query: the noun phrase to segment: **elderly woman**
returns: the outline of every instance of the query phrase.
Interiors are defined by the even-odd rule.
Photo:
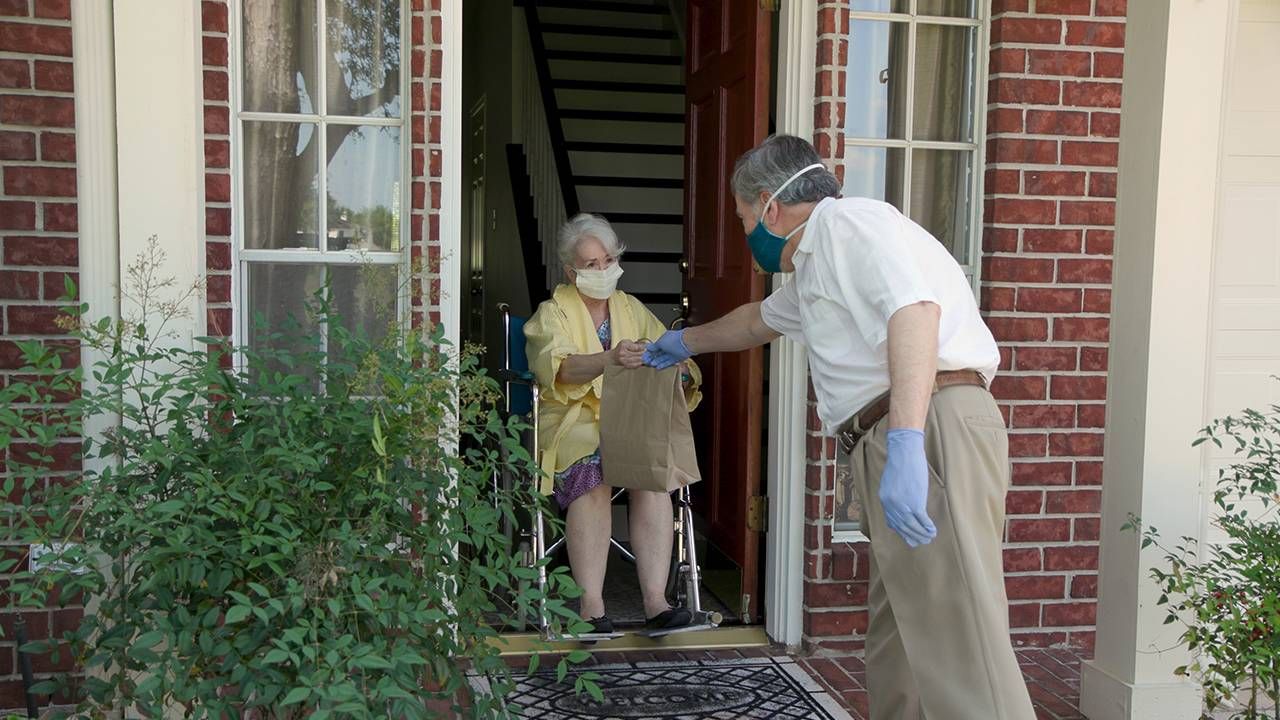
[[[560,230],[557,247],[566,282],[556,287],[552,299],[543,302],[525,326],[530,364],[542,391],[539,435],[544,469],[554,473],[553,495],[566,514],[566,539],[573,577],[584,592],[579,613],[591,622],[596,634],[614,631],[604,607],[603,589],[611,535],[611,489],[607,483],[607,460],[602,464],[599,448],[599,424],[603,377],[606,365],[640,368],[646,344],[641,339],[659,337],[666,328],[638,299],[615,288],[623,271],[619,262],[624,249],[609,223],[599,216],[580,214],[569,220]],[[673,506],[668,493],[631,490],[629,524],[648,628],[667,629],[688,625],[693,617],[687,608],[670,608],[665,595],[673,538]],[[692,363],[686,364],[685,389],[690,410],[699,402],[700,373]]]

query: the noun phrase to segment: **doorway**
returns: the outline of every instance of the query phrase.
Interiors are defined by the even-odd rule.
[[[504,338],[493,305],[508,302],[515,314],[527,317],[563,278],[555,253],[555,231],[566,218],[581,211],[605,215],[627,247],[621,289],[638,297],[666,325],[705,322],[765,295],[765,276],[754,274],[727,189],[733,160],[768,134],[774,13],[721,0],[607,0],[478,0],[464,4],[463,107],[474,108],[483,97],[480,133],[471,114],[463,152],[463,196],[460,311],[464,341],[486,347],[486,366],[497,370]],[[704,481],[693,487],[705,598],[734,623],[759,624],[763,615],[764,494],[762,490],[766,367],[763,350],[697,359],[704,374],[704,402],[693,418]],[[612,558],[605,603],[636,598],[634,570]],[[614,507],[615,537],[626,541],[625,512]]]

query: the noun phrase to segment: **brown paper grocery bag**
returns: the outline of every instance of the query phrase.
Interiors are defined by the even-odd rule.
[[[610,365],[605,371],[601,404],[600,433],[601,460],[605,483],[610,486],[641,490],[670,492],[700,480],[690,421],[678,365],[661,371],[648,367],[629,369]]]

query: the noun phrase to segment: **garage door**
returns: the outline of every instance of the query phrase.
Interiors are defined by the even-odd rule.
[[[1275,92],[1276,78],[1280,76],[1280,3],[1273,0],[1240,0],[1230,60],[1221,163],[1221,179],[1214,253],[1214,293],[1209,355],[1209,394],[1207,406],[1212,418],[1238,412],[1241,408],[1280,404],[1280,382],[1272,377],[1280,374],[1280,93]],[[1205,536],[1212,541],[1221,539],[1210,522],[1211,499],[1219,468],[1231,460],[1228,453],[1210,448],[1205,457]]]

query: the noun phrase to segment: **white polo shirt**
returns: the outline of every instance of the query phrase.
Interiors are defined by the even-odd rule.
[[[760,308],[765,325],[807,347],[810,372],[818,401],[818,413],[827,434],[833,434],[845,420],[889,390],[887,339],[889,318],[899,309],[924,300],[941,307],[937,370],[979,370],[989,382],[994,378],[1000,357],[996,342],[981,317],[973,291],[957,261],[939,241],[891,205],[868,198],[822,199],[814,208],[794,257],[795,269],[793,279],[765,300]]]

